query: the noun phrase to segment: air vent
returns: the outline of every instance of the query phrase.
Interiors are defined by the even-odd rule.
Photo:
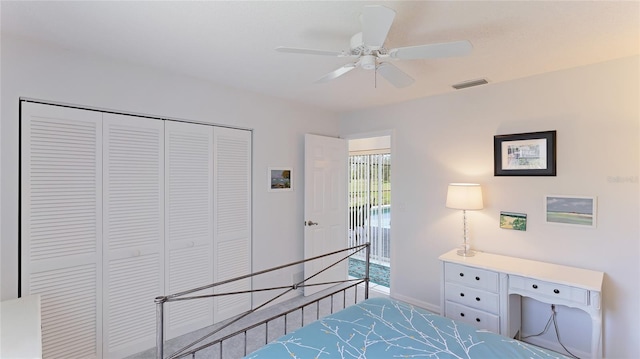
[[[485,79],[480,79],[476,80],[472,80],[452,85],[452,87],[459,90],[460,89],[481,85],[488,84],[488,81]]]

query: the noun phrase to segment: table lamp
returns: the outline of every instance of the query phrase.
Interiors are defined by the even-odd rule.
[[[468,257],[475,255],[475,251],[471,250],[469,244],[467,219],[466,210],[479,210],[483,208],[482,192],[479,184],[467,183],[450,183],[448,189],[446,203],[446,208],[459,209],[463,210],[464,240],[462,248],[456,252],[458,255]]]

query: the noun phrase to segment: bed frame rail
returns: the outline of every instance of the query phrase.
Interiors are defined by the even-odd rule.
[[[316,305],[316,320],[320,317],[319,304],[323,300],[331,297],[331,304],[330,313],[334,312],[334,297],[342,292],[343,302],[342,308],[346,307],[347,290],[354,290],[354,303],[358,301],[358,286],[364,283],[364,298],[368,299],[369,293],[370,243],[355,246],[256,272],[177,293],[155,298],[156,308],[156,359],[164,359],[164,307],[165,303],[188,300],[196,300],[224,296],[277,290],[281,290],[281,292],[250,310],[239,315],[232,320],[220,326],[170,355],[165,359],[176,359],[190,356],[194,359],[196,352],[219,344],[219,356],[223,359],[223,342],[240,335],[244,336],[244,355],[247,356],[247,331],[265,325],[265,344],[267,344],[269,323],[280,318],[284,317],[285,323],[284,329],[286,335],[287,331],[286,319],[287,315],[297,311],[301,311],[302,326],[304,323],[304,309],[314,304]],[[204,290],[286,268],[337,254],[344,254],[344,256],[317,272],[292,285],[254,289],[242,291],[201,295],[193,295]],[[203,344],[204,341],[253,313],[267,306],[290,292],[307,286],[332,285],[336,286],[340,284],[344,285],[320,297],[308,301],[296,307],[263,320],[256,322],[225,336]],[[315,277],[362,251],[365,251],[365,274],[359,278],[338,281],[309,284],[304,283]]]

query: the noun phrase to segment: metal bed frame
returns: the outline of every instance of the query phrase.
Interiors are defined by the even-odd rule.
[[[316,304],[316,320],[319,319],[319,304],[323,299],[331,298],[331,304],[330,313],[334,313],[333,297],[342,292],[343,300],[342,310],[346,305],[346,292],[351,289],[355,292],[354,303],[358,301],[358,286],[364,283],[364,299],[368,299],[369,293],[370,244],[366,243],[344,249],[260,271],[173,294],[155,298],[156,308],[156,359],[175,359],[189,357],[195,358],[196,352],[219,344],[219,356],[223,359],[223,342],[242,335],[244,344],[244,357],[247,353],[247,331],[265,325],[265,346],[268,342],[268,329],[269,323],[283,317],[285,322],[284,331],[287,335],[287,328],[286,321],[287,315],[297,311],[301,311],[302,325],[304,325],[304,308],[311,305]],[[164,305],[169,302],[204,299],[222,296],[234,295],[267,291],[282,290],[282,292],[252,309],[240,314],[232,320],[224,324],[173,353],[165,358],[164,349]],[[232,292],[201,295],[193,295],[197,292],[282,269],[288,267],[319,259],[344,253],[348,254],[299,282],[291,285]],[[204,344],[202,342],[251,314],[267,306],[288,293],[307,286],[315,286],[338,285],[345,284],[339,288],[334,289],[324,296],[308,301],[298,306],[264,320],[248,325],[243,328],[232,333]],[[348,259],[361,251],[365,251],[365,272],[363,277],[338,281],[309,284],[304,283]]]

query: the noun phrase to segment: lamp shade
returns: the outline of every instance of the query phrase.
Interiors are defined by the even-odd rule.
[[[479,184],[467,183],[450,183],[448,189],[446,203],[446,207],[454,209],[471,210],[479,210],[483,208],[482,190]]]

